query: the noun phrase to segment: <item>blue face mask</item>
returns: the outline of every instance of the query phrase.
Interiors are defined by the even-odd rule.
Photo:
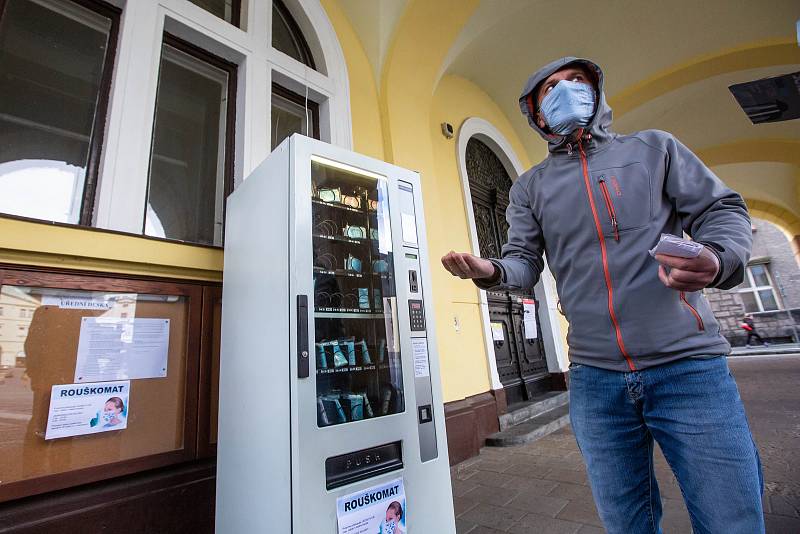
[[[595,103],[595,91],[591,86],[584,83],[565,80],[561,80],[550,90],[541,102],[541,111],[547,125],[552,132],[559,135],[566,135],[577,129],[588,125],[594,113]]]

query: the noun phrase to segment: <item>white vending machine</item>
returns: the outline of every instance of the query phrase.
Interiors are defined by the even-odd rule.
[[[452,534],[455,529],[439,367],[432,321],[431,284],[418,173],[295,134],[280,145],[232,194],[227,202],[219,406],[216,529],[221,534]]]

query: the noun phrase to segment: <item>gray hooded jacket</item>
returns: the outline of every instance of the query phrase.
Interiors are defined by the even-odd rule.
[[[544,266],[543,253],[555,278],[562,307],[570,325],[568,339],[571,362],[620,371],[637,370],[692,356],[700,357],[727,353],[730,349],[702,292],[685,293],[666,287],[658,278],[658,264],[648,253],[663,232],[683,236],[683,232],[712,249],[720,259],[720,272],[710,286],[727,289],[742,282],[752,243],[751,224],[743,198],[720,181],[694,154],[669,133],[652,129],[629,135],[618,135],[610,130],[612,114],[603,94],[603,73],[595,63],[568,56],[543,67],[527,81],[519,105],[532,127],[549,143],[549,157],[522,175],[512,186],[506,215],[510,228],[501,259],[491,259],[500,270],[500,282],[494,285],[475,281],[484,290],[529,289],[535,285]],[[578,62],[597,73],[599,98],[595,115],[578,140],[545,132],[536,125],[527,97],[542,81],[568,63]]]

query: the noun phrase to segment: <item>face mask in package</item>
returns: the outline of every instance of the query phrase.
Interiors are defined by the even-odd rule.
[[[655,257],[656,253],[684,258],[695,258],[700,254],[704,247],[702,244],[692,241],[680,238],[670,234],[661,234],[659,241],[655,247],[649,251],[650,255]]]

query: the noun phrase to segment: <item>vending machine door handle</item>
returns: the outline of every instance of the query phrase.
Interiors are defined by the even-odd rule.
[[[309,350],[308,327],[308,299],[307,295],[297,295],[297,366],[298,378],[309,378]]]

